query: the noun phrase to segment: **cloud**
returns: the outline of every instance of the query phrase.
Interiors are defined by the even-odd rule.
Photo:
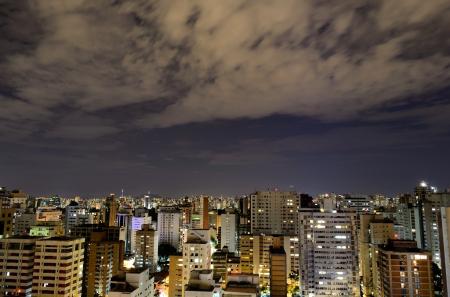
[[[92,116],[84,114],[71,114],[61,120],[60,124],[54,127],[50,128],[46,135],[47,137],[52,138],[86,139],[85,140],[91,139],[95,139],[100,137],[117,133],[121,130],[113,126],[109,121],[105,120]]]
[[[257,118],[275,114],[289,114],[333,121],[360,117],[361,113],[374,110],[409,97],[448,86],[450,79],[450,46],[447,39],[450,34],[450,4],[446,0],[424,1],[417,0],[373,1],[346,0],[342,1],[220,1],[199,0],[195,1],[170,0],[96,1],[78,0],[66,1],[36,0],[5,7],[7,17],[1,29],[9,34],[0,48],[3,57],[0,61],[0,90],[7,90],[15,101],[0,99],[0,109],[8,111],[8,118],[2,114],[0,120],[19,121],[20,117],[11,119],[11,115],[23,115],[37,121],[29,129],[42,129],[40,125],[53,119],[64,121],[53,112],[59,108],[68,108],[77,114],[89,114],[97,119],[108,118],[107,125],[98,120],[96,129],[85,129],[86,125],[80,122],[48,130],[46,136],[92,138],[122,131],[119,123],[126,121],[129,128],[169,127],[174,125],[218,119]],[[83,136],[76,131],[87,130]]]

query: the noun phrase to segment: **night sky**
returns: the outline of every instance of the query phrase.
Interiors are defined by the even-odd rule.
[[[446,0],[347,0],[333,1],[311,0],[256,1],[112,0],[0,0],[0,185],[22,189],[29,193],[94,196],[123,190],[130,195],[149,191],[166,195],[198,194],[235,195],[273,187],[316,194],[324,192],[393,194],[410,191],[423,178],[442,189],[450,186],[450,2]]]

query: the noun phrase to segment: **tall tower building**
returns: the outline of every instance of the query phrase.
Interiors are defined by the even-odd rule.
[[[0,239],[9,237],[9,236],[13,235],[13,220],[15,209],[13,208],[0,208]]]
[[[136,232],[142,229],[143,225],[147,224],[151,224],[152,220],[152,218],[146,214],[142,216],[132,216],[131,219],[131,224],[129,229],[131,242],[130,244],[131,248],[131,252],[134,253],[136,252]],[[158,233],[160,234],[159,230],[158,228]]]
[[[182,293],[183,273],[183,256],[181,255],[171,255],[169,258],[169,297],[182,297]]]
[[[86,292],[88,297],[101,296],[107,296],[110,290],[112,276],[118,273],[114,268],[114,262],[117,261],[114,256],[115,247],[119,245],[119,242],[115,241],[108,241],[107,239],[106,232],[92,232],[87,245],[85,268],[86,275],[84,275],[84,280]]]
[[[119,207],[119,205],[116,199],[114,194],[111,194],[110,196],[106,198],[105,209],[105,216],[104,220],[107,225],[110,226],[117,226],[117,215]]]
[[[84,238],[54,237],[55,238],[41,239],[36,241],[36,248],[34,262],[32,289],[32,296],[42,297],[59,296],[81,296],[81,291],[83,267],[83,260],[84,252],[83,248]]]
[[[136,232],[136,258],[135,267],[148,267],[151,272],[155,272],[157,267],[158,255],[158,231],[151,228],[149,224],[144,224],[141,230]]]
[[[377,287],[376,281],[378,280],[377,256],[376,249],[379,244],[387,244],[390,239],[394,239],[395,236],[394,231],[394,225],[393,221],[386,219],[380,214],[360,214],[360,230],[358,238],[360,272],[362,283],[362,290],[363,296],[372,296]]]
[[[123,229],[123,234],[122,239],[124,240],[125,248],[125,252],[128,254],[132,252],[132,246],[131,242],[132,238],[132,220],[133,212],[131,208],[126,208],[128,209],[123,209],[119,212],[117,213],[116,218],[116,226],[121,227],[122,231]],[[140,230],[141,227],[137,228]]]
[[[11,190],[10,203],[11,207],[16,208],[22,209],[26,208],[27,204],[28,196],[26,193],[22,192],[19,190],[13,190],[12,192]]]
[[[227,246],[229,252],[236,252],[237,242],[237,234],[236,230],[237,220],[236,214],[230,213],[220,214],[220,227],[220,248]]]
[[[298,194],[294,192],[266,191],[251,194],[251,234],[273,234],[296,235],[297,213],[300,203],[300,199]]]
[[[240,244],[241,248],[240,253],[240,269],[242,273],[255,274],[259,275],[260,282],[261,286],[270,285],[270,247],[275,245],[283,247],[286,257],[286,271],[285,269],[286,278],[292,271],[292,261],[298,261],[298,254],[291,254],[291,245],[292,243],[291,238],[295,238],[297,237],[283,236],[261,235],[242,235],[240,239]]]
[[[84,252],[83,281],[82,291],[84,296],[92,296],[95,294],[104,294],[108,291],[111,277],[118,274],[123,268],[124,252],[124,243],[120,238],[120,227],[110,227],[105,225],[89,224],[73,226],[71,236],[85,237]],[[112,257],[110,254],[112,249]],[[102,265],[102,267],[97,266]]]
[[[375,296],[388,297],[396,296],[419,297],[429,297],[434,296],[433,281],[433,277],[431,267],[431,260],[430,253],[417,248],[417,244],[415,241],[399,240],[395,240],[384,246],[379,246],[378,251],[378,263],[380,280]]]
[[[172,246],[178,250],[180,250],[180,232],[182,225],[182,214],[178,209],[174,208],[165,207],[161,207],[158,213],[158,224],[157,229],[159,233],[159,244],[168,244]]]
[[[417,240],[417,234],[416,230],[420,229],[415,225],[419,223],[416,219],[418,212],[416,204],[416,199],[412,195],[406,194],[399,197],[399,201],[397,206],[397,210],[394,216],[398,224],[404,227],[402,234],[399,234],[399,238],[403,239],[412,240]]]
[[[440,251],[441,255],[442,271],[443,289],[442,296],[446,297],[450,297],[450,207],[442,207],[440,210],[440,219],[438,224],[440,232]]]
[[[202,229],[209,229],[209,198],[207,197],[201,197],[201,221]]]
[[[39,221],[34,225],[30,226],[30,230],[29,235],[34,236],[42,236],[53,237],[64,236],[65,234],[65,230],[63,224],[63,222],[59,221]]]
[[[8,238],[0,239],[0,296],[19,296],[32,297],[33,268],[35,253],[35,244],[39,237],[23,236],[13,236]]]
[[[26,209],[24,212],[20,212],[16,214],[14,225],[14,234],[17,235],[25,235],[29,234],[31,226],[35,225],[36,223],[36,214],[31,210],[33,209]]]
[[[279,237],[273,243],[274,245],[270,247],[270,252],[269,250],[270,258],[270,297],[283,297],[287,296],[287,273],[286,275],[287,267],[287,261],[286,254],[282,244]]]
[[[440,246],[439,221],[441,217],[440,211],[442,207],[450,207],[450,192],[438,192],[432,190],[432,192],[428,193],[426,197],[422,202],[422,233],[423,243],[420,245],[423,249],[430,250],[432,255],[432,261],[442,268],[444,264],[441,260]]]
[[[225,246],[223,249],[217,251],[212,254],[212,263],[214,275],[221,278],[222,282],[226,282],[228,274],[233,273],[240,273],[240,257],[235,255],[234,253],[229,252]]]
[[[304,296],[327,296],[335,294],[337,292],[343,296],[359,296],[360,291],[358,269],[358,261],[356,231],[356,213],[352,211],[341,212],[336,210],[324,211],[320,211],[313,209],[302,209],[299,213],[299,234],[301,279],[300,284],[301,294]]]
[[[182,287],[184,292],[185,285],[188,284],[191,271],[196,270],[211,269],[211,257],[212,255],[211,250],[210,237],[210,233],[209,229],[189,229],[186,238],[186,240],[183,245],[183,272]]]
[[[77,202],[73,201],[72,201],[66,206],[65,211],[65,233],[68,237],[69,236],[73,227],[77,225],[85,224],[89,223],[89,216],[85,208],[80,206]]]

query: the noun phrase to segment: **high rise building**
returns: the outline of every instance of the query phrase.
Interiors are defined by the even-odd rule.
[[[32,295],[33,267],[34,263],[36,241],[41,238],[26,236],[13,236],[8,238],[0,239],[0,296],[20,296],[31,297]]]
[[[42,206],[37,209],[36,214],[36,220],[40,222],[49,221],[53,221],[60,222],[62,219],[62,211],[59,209],[55,207],[51,206],[50,207],[44,206],[46,207]]]
[[[441,207],[450,207],[450,192],[437,192],[433,190],[427,194],[425,199],[422,202],[422,227],[421,225],[422,236],[418,237],[423,239],[423,242],[419,244],[423,249],[430,250],[432,255],[432,260],[440,267],[444,266],[441,260],[439,233],[440,229],[439,231],[438,224],[439,226],[440,213]]]
[[[136,259],[135,266],[140,268],[144,267],[148,267],[151,272],[155,272],[157,267],[158,257],[158,231],[151,228],[149,224],[144,224],[141,230],[136,231]]]
[[[125,248],[125,253],[128,254],[132,253],[132,222],[133,210],[130,208],[125,208],[127,209],[122,209],[117,213],[116,218],[116,224],[123,229],[122,239],[124,240]],[[142,227],[139,227],[139,231],[140,229]]]
[[[180,204],[180,208],[182,212],[182,225],[186,226],[190,226],[192,218],[193,208],[192,210],[192,205],[188,200],[186,197],[184,200],[184,202],[181,206]]]
[[[236,230],[237,220],[236,214],[230,213],[225,213],[220,215],[219,221],[220,221],[220,232],[220,247],[222,248],[227,247],[229,252],[236,252],[237,242],[237,234]]]
[[[38,197],[36,200],[36,207],[39,208],[43,207],[44,208],[61,208],[62,206],[61,199],[59,196],[55,195],[54,196],[48,197]]]
[[[29,235],[34,236],[40,236],[53,237],[64,236],[65,232],[63,224],[61,221],[39,221],[41,222],[36,222],[36,225],[34,225],[30,226],[30,230]]]
[[[443,264],[442,268],[442,272],[443,288],[442,296],[446,297],[450,297],[450,207],[442,207],[440,210],[440,219],[438,224],[440,232],[440,243],[441,263]]]
[[[75,225],[72,229],[71,236],[76,236],[85,238],[84,249],[83,284],[82,288],[83,296],[92,296],[95,294],[104,294],[108,291],[111,277],[116,275],[123,269],[124,253],[124,242],[120,238],[121,228],[119,227],[94,224]],[[101,269],[96,265],[102,265]],[[110,255],[112,249],[112,258]]]
[[[372,197],[367,195],[344,195],[343,200],[339,203],[340,207],[340,208],[344,208],[353,209],[357,214],[372,213],[374,209],[374,202]]]
[[[0,208],[0,239],[9,237],[9,236],[13,235],[13,221],[15,210],[14,208]]]
[[[242,273],[255,274],[259,275],[261,286],[269,286],[270,282],[270,247],[275,245],[274,244],[279,241],[286,254],[286,269],[285,273],[287,278],[292,272],[292,261],[298,261],[299,258],[297,253],[291,255],[291,238],[297,238],[295,237],[286,236],[258,235],[242,235],[240,239],[240,244],[241,248],[240,253],[240,269]]]
[[[417,248],[417,244],[415,241],[401,240],[394,240],[383,246],[379,246],[378,251],[378,265],[380,282],[375,296],[388,297],[398,296],[419,297],[429,297],[434,296],[433,281],[433,277],[431,267],[431,257],[430,253]]]
[[[251,194],[251,234],[268,234],[272,235],[276,234],[291,235],[296,235],[297,213],[300,203],[300,199],[298,194],[294,192],[268,191],[262,191]]]
[[[66,206],[65,211],[65,231],[66,235],[70,235],[71,231],[71,230],[74,226],[84,224],[88,224],[89,222],[89,216],[85,208],[81,206],[76,202],[72,201]]]
[[[240,273],[240,257],[235,255],[234,253],[229,252],[226,247],[225,247],[219,250],[212,254],[212,263],[214,275],[218,277],[220,276],[223,282],[226,282],[228,273]]]
[[[299,229],[300,263],[301,274],[300,284],[301,294],[304,296],[327,296],[337,294],[344,296],[359,296],[360,291],[358,271],[358,261],[356,231],[356,213],[352,211],[325,210],[319,211],[315,209],[302,209],[299,213]]]
[[[208,269],[202,270],[195,270],[191,271],[188,284],[184,287],[184,297],[213,297],[221,295],[221,289],[214,278],[212,270]]]
[[[179,255],[171,255],[169,258],[169,297],[182,297],[182,293],[183,289],[182,290],[183,276],[183,256]]]
[[[25,211],[17,213],[14,222],[14,234],[17,235],[25,235],[29,234],[31,226],[36,224],[36,215],[33,211],[32,209],[26,209]]]
[[[180,243],[180,232],[182,225],[182,214],[177,208],[161,207],[158,213],[158,224],[157,229],[159,233],[159,244],[168,244],[172,246],[178,250],[181,248]]]
[[[26,208],[27,206],[28,195],[26,193],[22,192],[19,190],[13,190],[12,192],[11,190],[10,203],[11,207],[15,208],[22,209]]]
[[[86,289],[86,296],[90,297],[99,296],[107,296],[110,290],[111,280],[112,276],[118,273],[115,268],[114,249],[120,243],[116,241],[108,241],[106,237],[106,232],[92,232],[87,246],[87,250],[85,254],[86,258],[85,263],[86,266],[84,270],[86,273],[84,276],[84,282]]]
[[[397,210],[394,215],[396,222],[405,228],[402,228],[403,232],[399,234],[399,238],[409,240],[416,240],[417,234],[416,230],[418,230],[418,226],[416,226],[419,222],[416,218],[418,211],[416,203],[416,199],[412,195],[406,194],[399,197],[399,201],[397,205]]]
[[[84,238],[54,237],[55,238],[41,239],[37,240],[35,253],[32,288],[32,296],[42,297],[59,296],[81,296],[81,292],[83,265],[84,249],[83,251]]]
[[[119,205],[116,199],[114,194],[112,194],[106,198],[106,200],[104,212],[104,222],[109,226],[117,226],[117,215],[119,207]]]
[[[279,237],[273,243],[274,245],[270,247],[269,255],[270,261],[270,297],[283,297],[287,296],[287,274],[286,276],[287,267],[286,254]]]
[[[8,208],[11,206],[10,201],[11,193],[6,187],[2,186],[0,186],[0,208]]]
[[[363,296],[372,296],[377,287],[377,278],[378,270],[376,266],[377,260],[377,256],[376,249],[378,245],[387,243],[390,239],[394,239],[395,236],[394,231],[394,222],[385,218],[380,214],[360,214],[360,231],[358,235],[359,261],[360,274],[362,283],[362,290]]]
[[[189,229],[187,233],[186,240],[183,244],[183,273],[182,286],[183,290],[188,283],[191,271],[196,270],[202,270],[211,268],[211,248],[210,239],[211,235],[209,229]]]
[[[146,225],[150,225],[152,221],[151,220],[152,218],[146,214],[142,216],[132,216],[131,219],[131,224],[129,230],[131,236],[130,237],[131,243],[130,241],[131,247],[131,253],[135,253],[136,251],[136,232],[142,229],[143,225],[148,224]],[[158,235],[160,236],[159,228],[158,231]]]
[[[207,197],[201,197],[201,228],[204,229],[209,229],[209,198]]]

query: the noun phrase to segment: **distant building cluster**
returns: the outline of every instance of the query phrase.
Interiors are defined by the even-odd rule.
[[[354,296],[370,297],[413,297],[450,296],[450,191],[440,191],[422,181],[412,193],[391,197],[380,195],[347,195],[325,194],[315,197],[291,191],[266,190],[239,197],[199,197],[166,198],[148,195],[137,197],[111,195],[101,198],[33,197],[21,191],[0,187],[0,296],[56,296],[211,297],[301,296],[307,297]]]

